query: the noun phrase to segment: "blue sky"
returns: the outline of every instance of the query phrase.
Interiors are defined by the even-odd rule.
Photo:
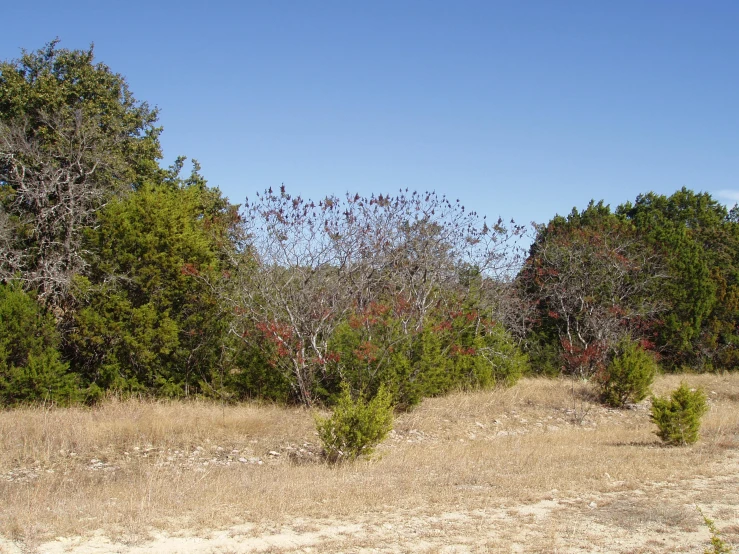
[[[314,198],[347,192],[392,193],[401,188],[438,191],[488,216],[542,222],[599,198],[614,206],[648,190],[667,195],[682,187],[709,192],[730,205],[739,199],[739,2],[666,0],[560,1],[451,1],[418,0],[209,2],[134,2],[16,2],[3,8],[0,58],[17,58],[22,47],[33,51],[58,35],[64,48],[84,48],[94,41],[97,59],[126,77],[136,97],[159,107],[166,166],[179,154],[199,159],[208,180],[236,203],[260,190],[284,183],[290,192]]]

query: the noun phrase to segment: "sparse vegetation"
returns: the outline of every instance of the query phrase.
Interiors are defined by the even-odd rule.
[[[711,535],[711,549],[704,550],[704,554],[731,554],[733,550],[730,545],[725,542],[721,537],[721,535],[712,519],[708,518],[699,507],[696,507]]]
[[[647,409],[613,411],[593,399],[583,425],[571,424],[571,380],[523,378],[515,387],[465,392],[425,400],[411,412],[397,414],[392,431],[379,447],[372,463],[325,465],[310,411],[267,404],[222,405],[208,401],[107,400],[92,408],[20,407],[0,412],[0,537],[14,538],[22,551],[81,553],[96,543],[97,550],[125,552],[135,547],[163,552],[170,538],[222,536],[224,551],[258,551],[260,545],[290,538],[286,553],[310,546],[323,553],[391,549],[412,552],[422,540],[432,550],[459,544],[508,553],[519,543],[531,552],[604,550],[643,551],[665,554],[682,551],[702,552],[705,546],[692,504],[709,505],[715,517],[730,517],[739,503],[739,471],[735,454],[739,443],[739,375],[689,375],[688,384],[708,390],[713,408],[704,418],[702,441],[692,449],[657,448]],[[678,377],[659,376],[652,387],[659,395],[676,388]],[[739,541],[739,529],[729,523],[721,528],[726,543]],[[575,382],[575,388],[587,398],[585,383]],[[581,522],[573,534],[573,519]]]

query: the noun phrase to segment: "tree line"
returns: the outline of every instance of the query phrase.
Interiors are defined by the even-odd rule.
[[[512,222],[492,221],[435,192],[400,191],[396,194],[331,196],[312,200],[292,195],[283,187],[267,190],[235,206],[205,180],[196,161],[188,173],[184,157],[163,168],[156,110],[135,98],[123,77],[95,60],[93,50],[66,50],[54,42],[0,65],[0,398],[5,406],[21,402],[94,402],[106,395],[206,396],[232,400],[256,398],[307,405],[334,403],[346,389],[369,398],[383,390],[397,407],[410,408],[423,398],[456,389],[510,384],[527,372],[605,379],[615,357],[629,345],[651,353],[666,370],[733,370],[737,365],[739,298],[737,209],[728,211],[708,195],[683,189],[668,197],[648,193],[612,211],[601,202],[539,226],[528,253],[515,247],[525,229]]]

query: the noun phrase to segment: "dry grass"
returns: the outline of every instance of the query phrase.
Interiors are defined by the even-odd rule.
[[[283,532],[288,525],[291,533],[318,541],[323,552],[336,547],[324,530],[343,521],[363,526],[340,539],[341,551],[377,551],[401,527],[405,534],[392,544],[432,551],[453,537],[480,552],[509,552],[522,543],[525,551],[576,551],[584,539],[594,551],[684,552],[680,539],[704,541],[706,534],[692,505],[701,504],[730,541],[739,539],[736,450],[739,445],[739,376],[688,375],[684,379],[707,390],[711,408],[704,420],[701,442],[690,448],[662,448],[648,418],[648,401],[628,410],[610,410],[594,403],[587,385],[558,380],[526,379],[512,389],[460,394],[428,400],[412,412],[398,417],[393,434],[378,451],[376,459],[335,468],[320,462],[311,414],[304,410],[252,405],[225,407],[203,402],[115,402],[93,409],[22,409],[0,412],[0,535],[29,549],[57,537],[101,533],[123,543],[144,542],[161,530],[174,534],[184,529],[197,535],[239,524],[242,540]],[[680,377],[664,376],[653,387],[660,395],[678,386]],[[651,534],[637,548],[627,540],[636,528]]]

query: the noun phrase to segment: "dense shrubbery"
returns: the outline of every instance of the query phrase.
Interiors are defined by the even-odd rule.
[[[316,202],[269,189],[238,210],[205,182],[196,163],[190,176],[182,176],[184,157],[167,170],[162,167],[156,111],[135,100],[123,77],[94,61],[93,51],[60,50],[55,42],[16,61],[0,63],[0,397],[4,404],[32,401],[93,401],[107,393],[170,396],[206,395],[231,400],[258,398],[304,404],[347,405],[347,387],[363,398],[387,397],[398,409],[409,409],[426,397],[457,390],[512,384],[530,368],[537,373],[601,377],[604,401],[618,406],[644,398],[655,371],[653,351],[668,370],[687,365],[698,370],[735,369],[739,360],[739,211],[728,212],[708,195],[682,190],[669,197],[647,194],[612,211],[601,202],[541,226],[523,267],[510,248],[521,227],[493,224],[436,193],[401,192],[396,196],[331,196]]]
[[[496,383],[513,385],[528,368],[528,360],[502,326],[482,317],[474,311],[459,312],[426,324],[421,330],[413,333],[404,332],[402,324],[387,306],[375,306],[368,315],[361,317],[354,314],[343,324],[338,327],[329,345],[331,360],[328,365],[334,383],[348,383],[355,389],[373,394],[382,386],[391,392],[395,404],[401,408],[409,408],[417,404],[422,398],[446,393],[451,390],[493,387]],[[330,392],[336,393],[332,386]]]
[[[733,370],[739,367],[739,213],[736,207],[730,211],[706,193],[695,193],[684,188],[668,197],[650,193],[619,206],[614,213],[602,203],[592,203],[582,212],[574,210],[566,217],[557,216],[547,225],[540,226],[528,259],[518,279],[520,290],[532,303],[532,327],[528,337],[533,367],[549,373],[557,366],[569,372],[590,375],[602,369],[623,337],[641,340],[659,354],[661,363],[666,370],[678,370],[686,366],[698,371]]]
[[[141,392],[150,391],[166,396],[180,396],[204,391],[203,382],[210,382],[219,369],[222,346],[227,339],[228,315],[213,288],[225,269],[212,233],[227,209],[220,197],[197,182],[195,174],[188,183],[167,182],[157,185],[145,185],[124,198],[113,201],[99,214],[100,227],[87,233],[89,250],[94,252],[85,275],[77,278],[75,291],[79,306],[73,317],[72,331],[69,335],[69,349],[77,369],[87,380],[107,389]]]
[[[59,338],[52,315],[44,310],[33,296],[24,292],[16,280],[7,285],[0,284],[0,398],[6,403],[40,401],[67,404],[79,398],[78,381],[75,375],[69,373],[69,364],[61,360],[59,349]]]

